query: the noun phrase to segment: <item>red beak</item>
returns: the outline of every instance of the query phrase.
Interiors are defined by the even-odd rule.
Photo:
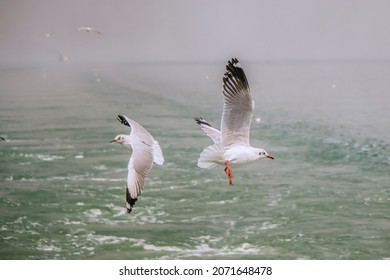
[[[273,159],[274,161],[274,157],[270,155],[265,156],[270,159]]]
[[[116,139],[113,139],[108,142],[110,143],[117,142]]]

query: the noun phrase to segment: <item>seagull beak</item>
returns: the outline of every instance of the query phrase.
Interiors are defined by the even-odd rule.
[[[270,159],[274,160],[274,157],[270,155],[265,156]]]
[[[109,141],[109,143],[113,143],[118,141],[115,139],[113,139]]]

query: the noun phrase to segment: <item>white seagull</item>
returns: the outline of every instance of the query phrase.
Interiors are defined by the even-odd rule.
[[[126,135],[120,134],[110,141],[111,143],[115,142],[120,144],[127,148],[132,149],[132,153],[128,165],[128,171],[126,193],[126,203],[127,213],[131,213],[133,207],[138,197],[143,189],[145,178],[151,170],[154,163],[161,165],[164,163],[164,159],[160,145],[145,128],[135,121],[124,115],[118,115],[118,120],[125,125],[131,127],[131,131],[130,135]]]
[[[100,35],[103,34],[100,31],[93,27],[92,27],[82,26],[84,27],[79,27],[78,30],[79,31],[94,32]]]
[[[233,185],[232,175],[232,171],[229,164],[240,164],[252,162],[262,158],[266,158],[275,159],[263,149],[251,147],[249,138],[251,121],[255,104],[251,96],[249,85],[244,72],[238,60],[234,57],[226,66],[226,71],[223,78],[223,96],[224,102],[221,123],[221,132],[213,127],[206,121],[202,118],[195,118],[201,129],[213,140],[214,144],[205,148],[200,155],[197,165],[201,168],[205,168],[209,169],[213,168],[218,164],[226,165],[224,171],[228,177],[229,185]]]

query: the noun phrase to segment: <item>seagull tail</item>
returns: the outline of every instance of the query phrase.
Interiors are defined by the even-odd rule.
[[[129,191],[128,187],[126,185],[126,209],[128,214],[129,212],[129,215],[132,211],[133,205],[134,207],[136,200],[137,202],[137,198],[132,198]]]
[[[218,163],[222,163],[223,162],[223,158],[224,150],[221,144],[219,143],[207,147],[204,149],[200,155],[197,165],[199,166],[197,167],[209,169],[216,167]]]

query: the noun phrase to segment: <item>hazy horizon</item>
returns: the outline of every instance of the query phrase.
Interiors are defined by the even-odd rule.
[[[390,59],[390,20],[387,13],[390,7],[390,3],[386,1],[310,1],[306,0],[294,1],[200,1],[184,1],[174,0],[168,1],[140,0],[108,2],[104,1],[50,1],[46,0],[30,1],[20,1],[2,0],[0,4],[0,32],[2,39],[0,47],[0,64],[27,63],[45,61],[58,61],[60,55],[64,55],[71,61],[190,61],[224,60],[236,56],[248,61],[253,60],[383,60]],[[76,31],[81,26],[91,26],[100,30],[103,35]]]

